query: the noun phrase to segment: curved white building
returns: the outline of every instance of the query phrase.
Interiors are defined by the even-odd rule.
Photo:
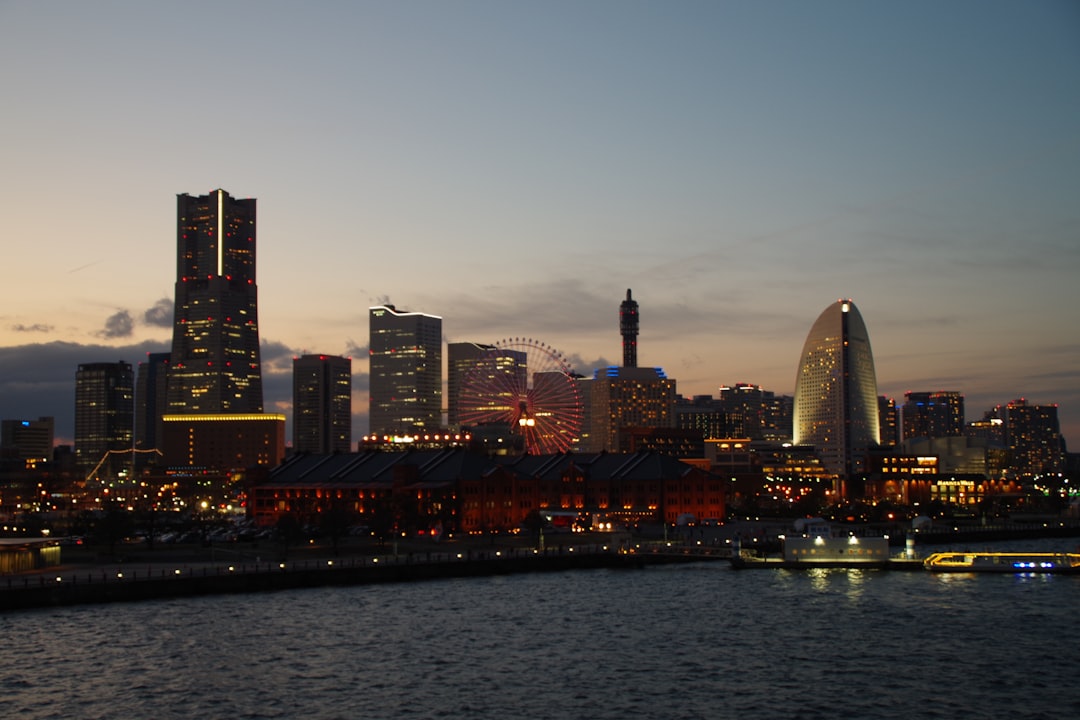
[[[824,466],[840,478],[848,479],[863,469],[866,449],[879,443],[879,425],[876,378],[869,338],[863,319],[852,301],[848,298],[832,304],[823,311],[810,330],[800,357],[794,399],[794,444],[814,446]]]

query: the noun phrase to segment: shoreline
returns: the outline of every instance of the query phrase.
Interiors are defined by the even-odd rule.
[[[340,558],[312,558],[281,562],[237,563],[197,563],[119,564],[81,567],[67,566],[0,578],[0,612],[40,609],[75,605],[127,602],[221,594],[238,594],[318,587],[394,583],[589,569],[640,569],[650,565],[685,563],[724,559],[718,553],[685,552],[680,547],[664,552],[620,552],[617,548],[597,547],[550,548],[547,552],[490,550],[440,554],[435,558],[417,559],[417,555],[359,556]]]

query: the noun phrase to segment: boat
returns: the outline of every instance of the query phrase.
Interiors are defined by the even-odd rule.
[[[922,562],[914,559],[910,553],[900,557],[891,557],[888,537],[861,537],[853,535],[838,537],[819,534],[812,536],[782,536],[782,554],[778,557],[768,557],[743,549],[738,541],[733,544],[731,558],[731,567],[738,569],[777,567],[791,569],[832,568],[871,569],[922,569]]]
[[[1024,552],[991,552],[952,551],[933,553],[925,558],[924,565],[928,570],[935,572],[1032,573],[1080,574],[1080,553]]]

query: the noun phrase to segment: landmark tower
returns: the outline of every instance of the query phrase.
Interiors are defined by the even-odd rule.
[[[631,298],[631,289],[627,289],[626,298],[620,305],[620,329],[622,338],[623,360],[622,366],[628,368],[637,367],[637,337],[639,333],[639,320],[638,303]]]
[[[167,405],[169,414],[262,413],[263,403],[259,342],[256,273],[256,199],[233,199],[226,191],[218,189],[207,195],[195,197],[183,193],[177,196],[177,274],[175,286],[174,329],[169,373]]]

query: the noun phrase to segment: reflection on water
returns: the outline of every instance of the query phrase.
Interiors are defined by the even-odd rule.
[[[1075,648],[1080,577],[939,574],[866,570],[731,570],[722,564],[704,564],[631,571],[605,570],[185,599],[0,615],[7,657],[0,669],[0,694],[5,716],[25,718],[95,717],[394,718],[404,717],[743,718],[1073,717],[1080,713],[1080,656]]]

